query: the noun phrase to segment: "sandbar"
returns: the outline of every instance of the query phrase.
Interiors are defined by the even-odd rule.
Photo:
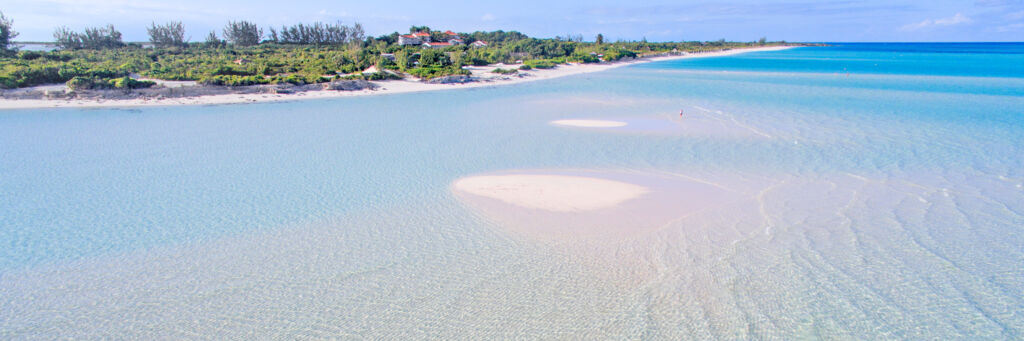
[[[520,174],[494,175],[474,176],[461,179],[452,184],[455,190],[499,200],[520,207],[558,212],[577,212],[612,207],[650,192],[648,188],[628,183],[598,178],[560,175]]]
[[[457,199],[507,231],[514,234],[542,240],[559,240],[585,238],[623,238],[657,230],[685,216],[725,204],[742,197],[739,193],[712,183],[676,174],[635,171],[577,170],[517,170],[493,173],[472,175],[454,181],[450,188]]]

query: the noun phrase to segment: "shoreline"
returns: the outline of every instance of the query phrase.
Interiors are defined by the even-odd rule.
[[[563,64],[551,69],[537,69],[521,72],[522,76],[503,76],[494,74],[489,71],[505,65],[492,65],[481,67],[469,67],[477,81],[458,84],[433,84],[416,80],[370,81],[378,87],[373,90],[338,91],[334,90],[315,90],[284,94],[257,93],[249,94],[221,94],[190,97],[151,99],[0,99],[0,110],[20,109],[130,107],[153,106],[206,105],[279,102],[312,99],[338,98],[360,96],[372,96],[497,86],[523,83],[602,71],[635,64],[693,58],[719,57],[751,52],[775,51],[789,49],[796,46],[773,46],[765,47],[744,48],[696,54],[642,57],[627,61],[609,62],[589,64]]]

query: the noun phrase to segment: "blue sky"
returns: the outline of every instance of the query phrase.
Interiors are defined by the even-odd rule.
[[[568,34],[582,34],[589,41],[599,32],[609,39],[665,41],[720,39],[750,41],[765,36],[772,40],[807,41],[1024,41],[1024,0],[940,0],[922,1],[896,0],[847,1],[843,0],[809,1],[612,1],[598,0],[571,2],[524,0],[494,2],[474,1],[422,1],[396,0],[374,1],[337,1],[183,0],[165,1],[143,0],[3,0],[0,10],[15,22],[15,29],[21,33],[17,40],[50,41],[55,26],[64,25],[76,30],[111,23],[121,31],[127,41],[146,41],[145,27],[152,21],[181,20],[192,40],[202,40],[211,29],[219,30],[227,20],[252,20],[264,27],[315,21],[361,22],[369,34],[377,35],[407,30],[410,25],[427,25],[433,28],[460,31],[489,30],[517,30],[534,37],[549,37]]]

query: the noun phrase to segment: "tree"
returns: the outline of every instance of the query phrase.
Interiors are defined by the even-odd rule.
[[[18,36],[17,32],[13,30],[13,21],[10,19],[4,16],[2,12],[0,12],[0,53],[7,54],[15,50],[11,47],[13,39]]]
[[[451,65],[451,61],[447,54],[437,50],[433,49],[426,49],[420,53],[420,57],[419,61],[421,67],[428,67],[432,66],[441,67]]]
[[[447,42],[448,35],[446,33],[438,31],[434,31],[436,32],[430,32],[430,41],[435,42]]]
[[[230,44],[240,46],[251,46],[259,44],[263,34],[263,30],[253,23],[246,21],[231,21],[223,28],[223,33],[224,37]]]
[[[86,28],[83,33],[74,32],[64,26],[58,27],[54,33],[55,44],[62,49],[78,49],[82,48],[89,49],[112,49],[124,46],[121,33],[114,28],[112,24],[105,27],[91,28]]]
[[[596,37],[596,44],[599,45],[603,44],[604,43],[604,39],[603,35],[599,33]]]
[[[349,37],[350,41],[353,45],[361,45],[363,40],[366,38],[365,31],[360,23],[356,22],[349,30]],[[359,47],[361,46],[354,46]]]
[[[395,52],[395,61],[398,66],[399,70],[404,70],[409,67],[410,63],[409,62],[409,56],[408,52],[404,49]]]
[[[455,67],[462,67],[463,65],[463,51],[459,50],[455,51],[448,54],[451,62]]]
[[[427,33],[431,32],[431,31],[430,27],[426,26],[411,26],[409,30],[410,34],[419,32],[423,32]]]
[[[115,29],[113,25],[109,24],[105,27],[86,28],[83,34],[81,34],[82,47],[88,49],[106,49],[119,48],[124,46],[121,33]]]
[[[160,48],[185,46],[184,31],[182,22],[178,21],[179,22],[170,22],[162,25],[158,25],[154,22],[146,29],[150,37],[150,42],[154,44],[154,46]]]
[[[223,46],[225,42],[218,38],[215,32],[216,31],[210,31],[205,40],[205,45],[211,47],[216,47]]]
[[[761,37],[758,42],[761,45],[765,45],[766,43],[766,37]]]
[[[268,38],[268,40],[275,43],[279,43],[280,41],[278,33],[273,27],[270,27],[269,30],[270,34]]]
[[[68,28],[64,26],[60,26],[55,31],[53,35],[55,41],[55,45],[61,49],[70,50],[82,48],[82,43],[81,38],[78,33],[72,31]]]
[[[288,26],[283,26],[279,32],[271,27],[269,40],[283,44],[322,45],[337,45],[350,44],[357,48],[362,46],[363,41],[365,37],[365,32],[360,24],[356,23],[352,26],[346,26],[339,22],[334,24],[324,24],[320,22],[315,22],[308,25],[300,23],[296,25]]]

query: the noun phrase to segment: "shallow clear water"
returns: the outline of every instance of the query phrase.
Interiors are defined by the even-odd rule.
[[[390,96],[224,106],[118,109],[6,111],[0,116],[0,336],[6,338],[102,337],[133,338],[331,337],[440,338],[858,338],[1021,338],[1024,333],[1024,59],[1022,44],[849,44],[637,65],[605,72],[512,86]],[[741,198],[627,238],[542,241],[514,233],[457,200],[448,187],[462,176],[510,170],[570,170],[574,169],[687,176],[728,188]],[[633,122],[629,130],[572,129],[548,124],[557,119],[607,119]]]

